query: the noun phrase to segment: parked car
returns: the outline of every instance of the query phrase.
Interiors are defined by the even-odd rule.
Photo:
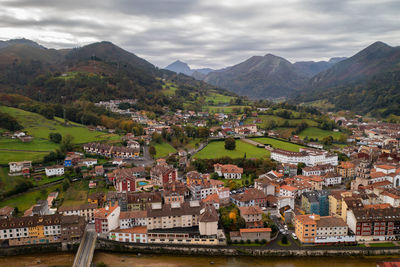
[[[292,233],[292,235],[293,239],[297,239],[297,237],[295,233]]]

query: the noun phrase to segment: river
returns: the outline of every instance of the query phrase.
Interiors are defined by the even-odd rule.
[[[257,266],[280,267],[322,267],[334,267],[338,266],[343,267],[375,267],[377,261],[390,260],[390,258],[379,258],[375,257],[367,258],[356,258],[352,257],[342,258],[328,258],[312,257],[302,258],[280,257],[211,257],[152,255],[143,255],[112,253],[100,252],[96,252],[94,256],[93,262],[98,263],[102,262],[106,264],[110,267],[129,267],[133,266],[138,267],[171,267],[222,266],[253,267]],[[0,257],[0,266],[15,267],[40,266],[70,266],[73,264],[74,254],[70,253],[48,253],[44,254],[29,255],[6,257]]]

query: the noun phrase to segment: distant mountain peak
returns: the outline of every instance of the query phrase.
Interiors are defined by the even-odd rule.
[[[11,39],[4,41],[0,41],[0,48],[1,48],[13,45],[25,45],[37,48],[46,49],[45,47],[38,44],[38,43],[28,39],[24,38],[18,38],[16,39]]]
[[[180,60],[177,60],[165,67],[165,69],[176,72],[177,73],[182,73],[189,76],[195,75],[193,77],[197,79],[201,79],[205,77],[204,76],[213,70],[209,68],[195,69],[191,69],[189,65],[186,63]]]

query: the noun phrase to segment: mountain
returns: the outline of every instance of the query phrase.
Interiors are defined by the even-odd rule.
[[[311,79],[307,88],[299,94],[293,97],[295,102],[305,102],[324,101],[322,102],[333,104],[335,110],[339,110],[343,109],[350,110],[363,114],[371,114],[385,117],[391,114],[400,115],[400,47],[393,47],[381,42],[376,42],[349,58],[339,62],[327,70],[318,74]]]
[[[3,48],[8,46],[17,45],[15,44],[30,46],[32,47],[46,49],[46,48],[31,40],[23,38],[19,39],[12,39],[4,41],[0,41],[0,48]]]
[[[392,47],[382,42],[376,42],[351,57],[336,64],[327,70],[320,73],[310,80],[309,87],[313,89],[318,88],[326,88],[338,86],[342,86],[347,84],[360,82],[371,77],[376,74],[392,70],[400,69],[400,47]]]
[[[326,70],[335,64],[347,58],[343,57],[334,57],[336,58],[332,58],[328,61],[317,61],[319,62],[311,61],[302,61],[294,63],[293,65],[301,71],[311,78],[312,77],[321,72]]]
[[[165,67],[165,69],[178,73],[178,74],[181,73],[186,75],[191,76],[199,80],[202,80],[209,72],[213,71],[212,69],[208,68],[195,69],[191,69],[188,64],[179,60],[178,60]]]
[[[271,54],[263,56],[254,56],[241,63],[221,70],[210,72],[203,80],[209,83],[219,87],[225,88],[235,93],[255,99],[264,98],[262,99],[271,98],[284,97],[295,91],[300,89],[306,84],[308,79],[307,75],[285,59]]]
[[[193,71],[194,70],[191,70],[187,63],[185,63],[179,60],[176,61],[165,67],[165,69],[176,72],[177,73],[181,73],[185,74],[189,76],[192,75]]]

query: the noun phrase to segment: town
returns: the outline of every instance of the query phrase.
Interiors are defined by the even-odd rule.
[[[164,244],[188,246],[262,246],[266,248],[299,249],[303,247],[320,246],[330,248],[337,246],[360,247],[395,247],[400,237],[400,159],[399,149],[400,125],[375,121],[364,122],[360,119],[329,114],[331,122],[338,126],[335,131],[347,134],[341,144],[330,136],[320,140],[300,137],[294,133],[287,138],[273,130],[266,130],[254,123],[244,124],[244,120],[257,122],[268,109],[257,109],[246,119],[244,115],[236,121],[231,114],[178,111],[167,118],[149,119],[143,113],[129,113],[132,119],[144,126],[143,136],[127,133],[114,143],[94,142],[73,146],[63,160],[56,160],[54,165],[38,164],[28,160],[8,162],[8,177],[22,177],[27,180],[46,179],[62,182],[62,186],[40,197],[25,210],[19,210],[16,206],[0,204],[0,241],[2,247],[30,246],[56,243],[65,248],[85,243],[90,231],[95,240],[105,240],[127,244]],[[162,156],[158,156],[159,143],[179,134],[189,139],[193,136],[197,132],[196,146],[169,152]],[[264,155],[260,161],[249,148],[238,160],[218,156],[196,157],[215,144],[223,144],[215,149],[216,155],[224,151],[229,153],[244,144]],[[67,200],[69,192],[75,185],[83,187],[80,192],[89,192],[83,196],[73,195],[73,200]],[[213,115],[216,126],[208,128],[206,122]],[[110,131],[101,127],[92,131]],[[7,133],[8,138],[14,138],[15,134]]]

